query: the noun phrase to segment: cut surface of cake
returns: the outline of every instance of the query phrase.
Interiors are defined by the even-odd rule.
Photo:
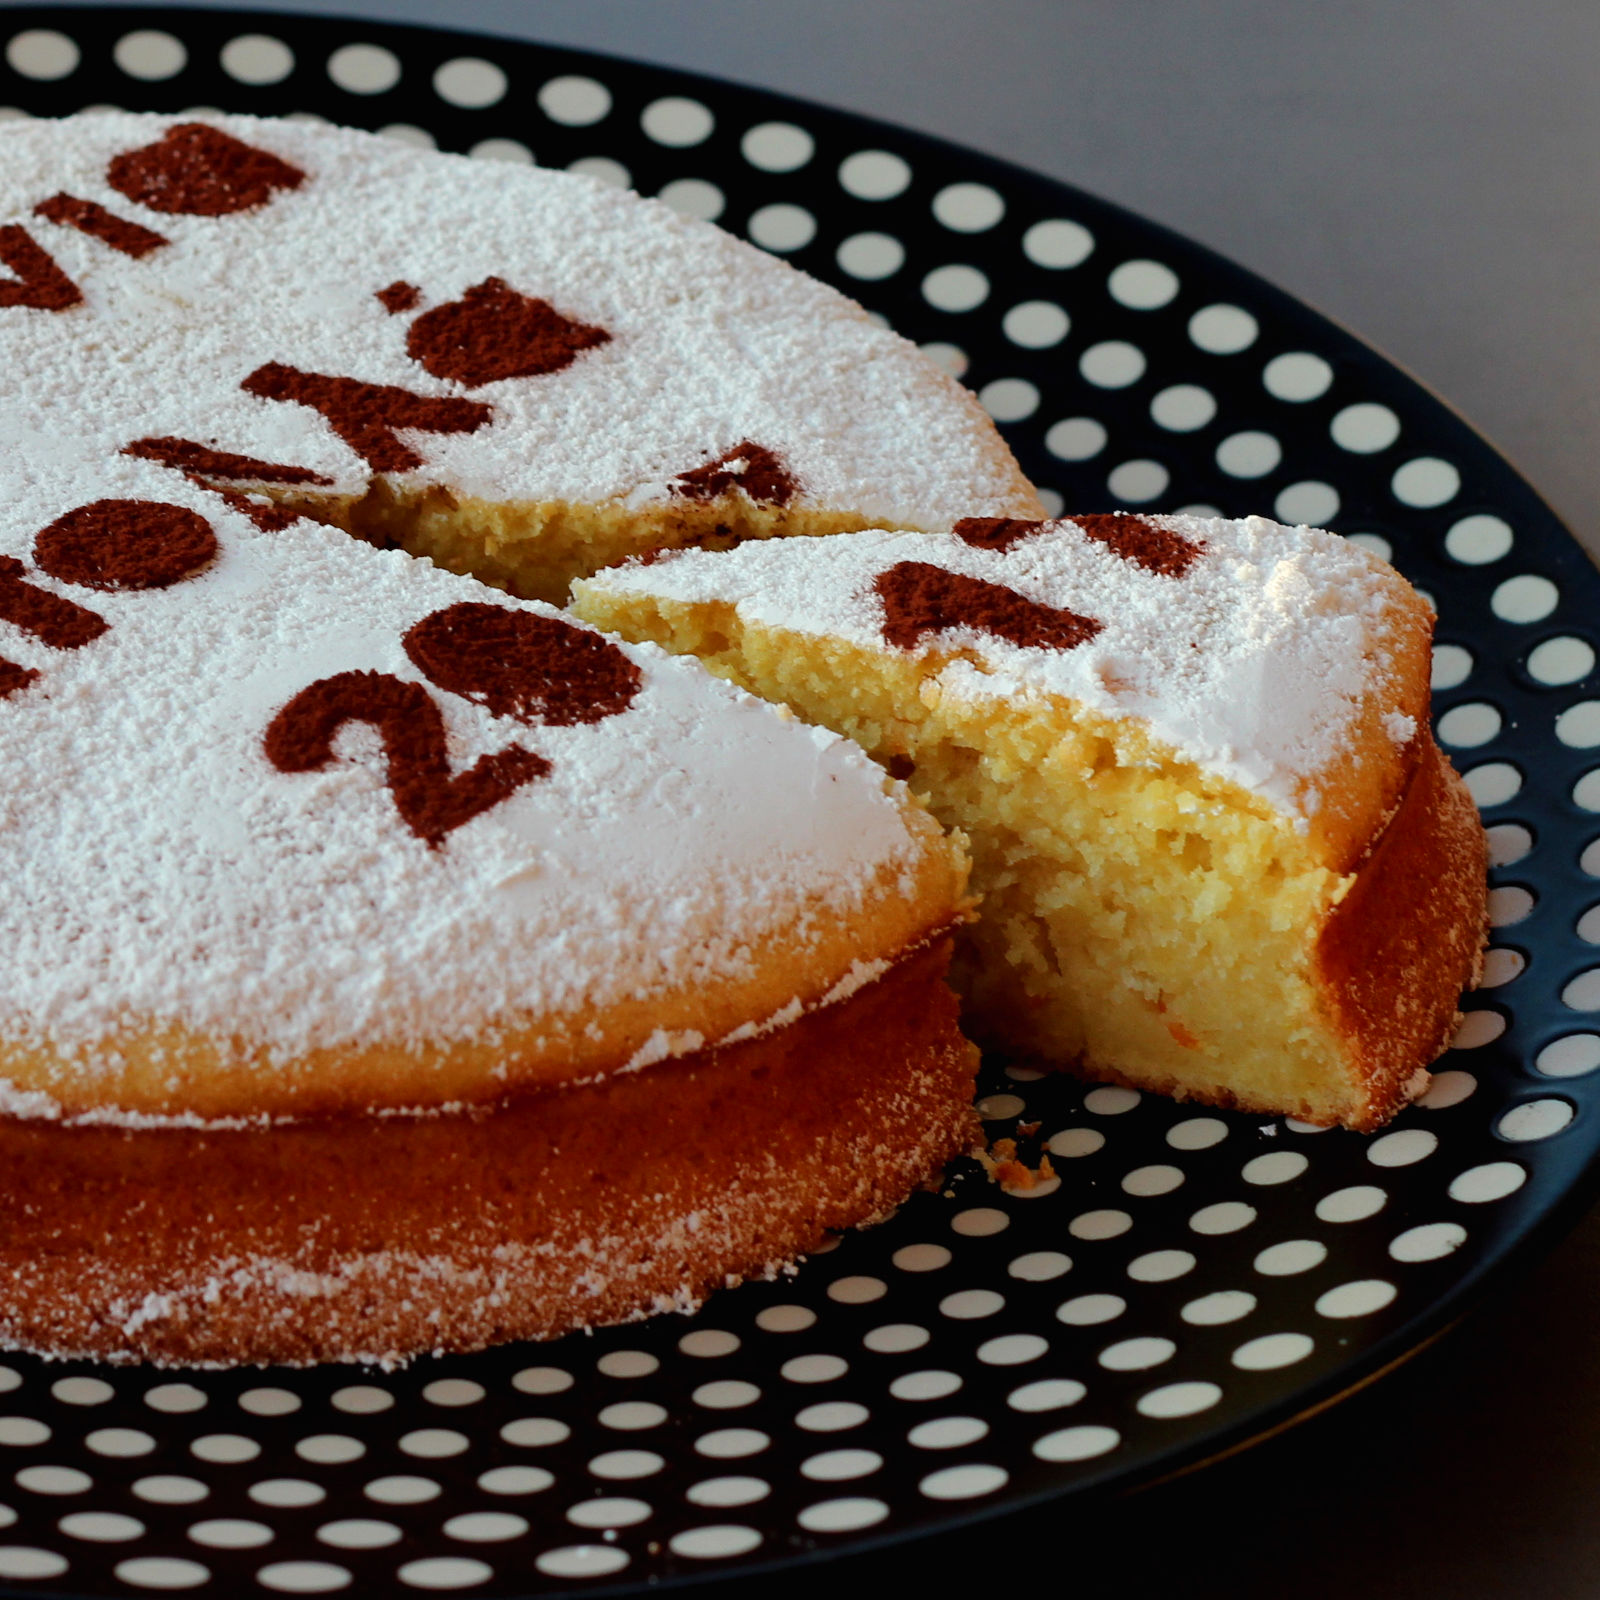
[[[881,1216],[971,1140],[974,1057],[942,977],[967,904],[963,850],[859,749],[658,650],[609,640],[536,599],[625,551],[688,540],[826,532],[886,515],[938,526],[959,496],[1004,509],[1034,498],[975,402],[843,298],[713,229],[581,179],[436,156],[349,131],[229,118],[210,124],[109,114],[0,127],[0,347],[11,399],[0,418],[0,1209],[0,1343],[65,1355],[205,1362],[400,1358],[688,1307],[716,1286],[789,1263],[833,1231]],[[523,599],[444,569],[467,565]]]
[[[1475,981],[1485,932],[1485,839],[1469,795],[1432,740],[1429,721],[1430,609],[1388,565],[1327,532],[1272,523],[1106,514],[1052,523],[974,517],[943,536],[873,530],[824,541],[670,553],[577,584],[575,611],[605,628],[700,658],[714,672],[858,741],[970,842],[981,911],[957,961],[967,1025],[984,1042],[1110,1079],[1201,1100],[1370,1130],[1418,1091],[1454,1026],[1460,992]]]
[[[655,546],[873,525],[944,529],[963,514],[1040,515],[1037,497],[974,397],[843,295],[719,229],[577,175],[423,151],[355,130],[238,117],[178,118],[105,113],[0,126],[0,211],[11,242],[0,255],[17,277],[0,308],[6,364],[29,399],[0,418],[6,449],[51,457],[64,439],[110,455],[127,450],[249,505],[266,521],[280,503],[528,596],[562,603],[570,578]]]

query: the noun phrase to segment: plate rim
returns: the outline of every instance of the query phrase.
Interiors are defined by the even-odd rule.
[[[1460,457],[1495,478],[1495,498],[1518,522],[1530,549],[1569,584],[1590,586],[1590,599],[1600,599],[1597,561],[1516,465],[1444,396],[1344,323],[1215,248],[1114,200],[1002,156],[883,118],[710,73],[482,28],[461,28],[347,14],[194,4],[108,5],[71,1],[56,5],[0,5],[0,22],[8,33],[30,26],[57,27],[68,15],[131,28],[161,24],[258,25],[261,32],[350,31],[381,41],[382,35],[492,44],[575,65],[591,63],[702,88],[709,98],[734,97],[852,130],[864,138],[891,136],[897,148],[953,165],[979,165],[1016,186],[1063,196],[1075,217],[1106,218],[1232,281],[1247,309],[1265,305],[1300,327],[1314,328],[1371,372],[1383,373],[1457,438]],[[658,1575],[604,1578],[526,1592],[540,1600],[562,1595],[624,1596],[807,1568],[1034,1511],[1055,1501],[1085,1507],[1105,1498],[1133,1495],[1258,1445],[1388,1376],[1465,1317],[1492,1284],[1532,1271],[1600,1197],[1600,1135],[1597,1128],[1582,1166],[1542,1198],[1522,1226],[1425,1307],[1321,1377],[1132,1467],[1026,1491],[1001,1491],[981,1502],[944,1506],[938,1523],[858,1533],[750,1559],[736,1557],[705,1568]],[[75,1591],[0,1583],[0,1594],[67,1594]]]

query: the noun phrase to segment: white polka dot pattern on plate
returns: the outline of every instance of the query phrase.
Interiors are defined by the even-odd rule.
[[[1158,261],[1147,259],[1137,259],[1123,262],[1111,272],[1106,286],[1114,299],[1129,309],[1143,311],[1153,310],[1167,305],[1178,293],[1179,279],[1171,268]]]
[[[1470,1098],[1477,1088],[1477,1080],[1471,1073],[1457,1069],[1434,1072],[1428,1091],[1415,1102],[1419,1108],[1427,1110],[1443,1110],[1459,1104]],[[1501,1020],[1493,1013],[1480,1013],[1476,1015],[1491,1016],[1497,1021]]]
[[[817,226],[814,216],[801,206],[785,203],[776,203],[762,207],[752,214],[747,224],[747,233],[751,240],[765,249],[779,253],[785,253],[805,247],[816,236]]]
[[[1165,388],[1153,397],[1150,407],[1151,416],[1158,426],[1173,432],[1190,432],[1206,426],[1217,413],[1217,403],[1210,391],[1194,384],[1180,384]]]
[[[1141,458],[1121,463],[1107,477],[1107,487],[1113,500],[1120,504],[1140,505],[1157,498],[1164,493],[1170,481],[1170,472],[1164,464],[1154,459]]]
[[[444,101],[459,108],[477,110],[492,106],[504,99],[510,84],[505,71],[494,63],[478,57],[458,57],[441,64],[433,73],[432,84],[435,93]]]
[[[115,1391],[110,1384],[101,1379],[87,1376],[77,1376],[56,1380],[51,1386],[51,1392],[54,1398],[66,1404],[85,1406],[94,1406],[103,1404],[114,1397]]]
[[[1501,1137],[1516,1143],[1523,1143],[1546,1139],[1565,1129],[1573,1120],[1575,1109],[1570,1102],[1554,1097],[1521,1102],[1502,1114],[1495,1126]]]
[[[294,68],[294,52],[283,41],[271,35],[254,33],[236,36],[223,47],[219,59],[222,69],[235,81],[254,87],[279,83],[288,77]]]
[[[693,1505],[715,1507],[733,1507],[757,1503],[771,1494],[771,1485],[764,1479],[740,1474],[701,1480],[687,1491],[685,1498]]]
[[[1518,823],[1502,823],[1489,827],[1486,831],[1489,848],[1489,860],[1491,867],[1502,867],[1514,864],[1529,854],[1534,844],[1534,837],[1530,830]]]
[[[649,1503],[631,1496],[611,1496],[579,1503],[567,1511],[567,1520],[577,1526],[593,1529],[615,1528],[632,1526],[649,1518],[652,1509]]]
[[[1498,708],[1480,701],[1452,707],[1437,719],[1436,732],[1443,743],[1458,748],[1476,748],[1493,740],[1500,732],[1503,720]]]
[[[997,169],[951,167],[799,107],[739,100],[668,75],[568,72],[485,39],[414,54],[396,34],[310,35],[287,18],[270,33],[196,36],[172,13],[157,27],[96,38],[88,59],[121,83],[87,92],[136,103],[142,86],[182,78],[181,96],[220,105],[278,83],[303,117],[366,121],[392,140],[526,165],[538,157],[620,186],[639,181],[682,215],[720,221],[858,292],[881,325],[903,327],[1004,426],[1052,513],[1119,506],[1255,512],[1326,527],[1347,511],[1351,542],[1426,578],[1441,616],[1431,665],[1441,737],[1491,824],[1493,948],[1484,981],[1424,1094],[1388,1128],[1364,1138],[1171,1103],[1114,1086],[1083,1087],[1019,1064],[984,1077],[986,1132],[1048,1153],[1060,1176],[1024,1197],[963,1166],[883,1227],[830,1242],[791,1279],[713,1298],[706,1312],[550,1346],[526,1366],[460,1363],[329,1384],[293,1373],[166,1382],[125,1373],[0,1366],[7,1470],[41,1543],[0,1546],[0,1577],[45,1582],[98,1544],[129,1592],[188,1587],[292,1593],[360,1592],[371,1551],[403,1591],[469,1591],[532,1567],[555,1586],[739,1565],[806,1540],[835,1544],[1004,1495],[1019,1452],[1032,1473],[1138,1472],[1166,1437],[1226,1422],[1245,1395],[1292,1396],[1302,1376],[1419,1315],[1489,1241],[1479,1219],[1518,1227],[1544,1163],[1591,1140],[1588,1081],[1600,1063],[1600,825],[1600,697],[1583,698],[1598,663],[1579,579],[1545,577],[1537,513],[1499,491],[1474,450],[1337,334],[1265,303],[1223,269],[1115,216],[1085,227],[1070,196],[1042,200]],[[31,84],[68,83],[82,68],[71,15],[4,40],[8,65]],[[144,1553],[162,1505],[203,1563]],[[1576,863],[1590,880],[1576,897],[1547,886]],[[1534,1016],[1551,997],[1566,1004],[1564,1027]],[[1583,837],[1543,805],[1572,802]],[[194,1475],[138,1470],[188,1458]]]
[[[651,102],[641,114],[640,123],[647,136],[657,144],[673,148],[689,148],[703,143],[712,133],[715,123],[713,113],[700,101],[682,96],[667,96]]]
[[[1310,1355],[1316,1342],[1307,1334],[1296,1332],[1284,1332],[1259,1336],[1244,1343],[1234,1350],[1231,1359],[1234,1366],[1242,1370],[1256,1372],[1274,1370],[1295,1364]]]
[[[357,43],[341,47],[330,56],[327,63],[328,75],[337,86],[349,93],[363,96],[384,93],[394,88],[400,81],[402,70],[400,60],[388,49],[373,44]]]
[[[1318,398],[1326,392],[1333,380],[1333,370],[1326,360],[1310,352],[1288,352],[1271,359],[1263,369],[1262,380],[1264,386],[1275,398],[1293,404],[1301,404]]]
[[[1112,340],[1099,342],[1085,350],[1079,360],[1079,371],[1090,384],[1107,389],[1120,389],[1137,382],[1146,369],[1146,358],[1138,347],[1127,341]]]
[[[1473,664],[1472,653],[1461,646],[1450,644],[1435,644],[1432,654],[1431,687],[1435,690],[1443,690],[1457,687],[1470,676]]]
[[[1447,553],[1458,562],[1469,565],[1483,565],[1498,561],[1511,550],[1514,540],[1512,529],[1503,519],[1493,515],[1480,513],[1467,516],[1454,523],[1446,535],[1445,545]]]
[[[37,81],[54,82],[70,76],[76,69],[81,59],[80,48],[68,35],[52,29],[27,29],[12,35],[7,43],[5,54],[8,65],[20,76]]]
[[[1089,257],[1095,246],[1094,235],[1082,224],[1066,219],[1051,219],[1033,224],[1023,236],[1023,250],[1030,261],[1046,269],[1063,270],[1076,267]]]
[[[1321,1222],[1364,1222],[1371,1216],[1376,1216],[1389,1202],[1389,1195],[1372,1184],[1353,1184],[1347,1189],[1336,1189],[1331,1195],[1324,1195],[1317,1203],[1317,1219]]]
[[[1194,1232],[1207,1236],[1219,1236],[1237,1232],[1251,1225],[1256,1219],[1257,1214],[1255,1208],[1241,1201],[1222,1201],[1204,1207],[1190,1216],[1189,1225]]]
[[[1121,1441],[1117,1431],[1103,1425],[1083,1425],[1057,1430],[1043,1436],[1033,1445],[1034,1454],[1044,1461],[1073,1462],[1093,1459],[1114,1450]]]
[[[815,140],[807,130],[790,122],[774,121],[754,125],[741,138],[740,149],[745,160],[762,171],[774,173],[789,173],[804,167],[811,159],[815,151]]]
[[[1379,1279],[1365,1279],[1344,1284],[1329,1290],[1319,1297],[1316,1303],[1317,1314],[1330,1319],[1342,1320],[1371,1315],[1385,1308],[1393,1302],[1398,1292],[1394,1283]]]
[[[1309,1166],[1309,1158],[1301,1151],[1272,1151],[1253,1158],[1244,1165],[1240,1175],[1246,1183],[1259,1187],[1275,1186],[1293,1181],[1305,1173]]]
[[[408,1505],[425,1503],[437,1497],[441,1491],[439,1485],[432,1480],[411,1475],[390,1475],[368,1483],[364,1490],[366,1497],[382,1504]]]
[[[1228,1324],[1251,1314],[1257,1305],[1257,1297],[1248,1291],[1224,1290],[1204,1295],[1184,1305],[1180,1314],[1184,1321],[1196,1326],[1215,1326]]]
[[[1007,378],[993,381],[979,391],[979,401],[995,421],[1003,423],[1020,421],[1032,415],[1038,406],[1040,398],[1039,389],[1027,379]]]
[[[1077,1380],[1054,1378],[1034,1381],[1012,1391],[1006,1400],[1010,1408],[1023,1413],[1034,1414],[1060,1409],[1077,1404],[1088,1393],[1085,1385]]]
[[[1144,1416],[1159,1419],[1174,1419],[1195,1415],[1216,1405],[1223,1398],[1223,1390],[1215,1383],[1202,1380],[1188,1380],[1158,1387],[1141,1396],[1136,1403],[1137,1410]]]
[[[1124,1210],[1113,1208],[1104,1208],[1093,1211],[1082,1213],[1072,1219],[1068,1226],[1068,1230],[1074,1238],[1086,1241],[1098,1241],[1112,1239],[1128,1232],[1133,1225],[1132,1215]]]
[[[1522,774],[1509,763],[1493,762],[1470,768],[1464,776],[1470,795],[1481,809],[1507,803],[1519,793],[1522,785]]]
[[[554,122],[567,126],[591,126],[603,120],[610,112],[613,101],[609,89],[595,79],[580,75],[562,75],[546,81],[538,92],[538,103],[545,116]]]
[[[1560,598],[1560,592],[1553,582],[1539,575],[1521,574],[1507,579],[1497,585],[1491,596],[1491,608],[1496,616],[1507,622],[1527,624],[1541,621],[1553,612]]]
[[[384,136],[419,149],[431,149],[436,147],[436,141],[428,131],[415,125],[402,123],[391,123],[377,130]]]
[[[1389,407],[1371,402],[1363,402],[1347,406],[1335,415],[1330,425],[1330,435],[1340,448],[1358,454],[1372,454],[1389,448],[1400,435],[1400,420]]]
[[[1104,448],[1108,435],[1103,425],[1092,418],[1082,417],[1065,419],[1051,426],[1045,438],[1046,449],[1062,460],[1075,461],[1090,459]]]
[[[57,1526],[61,1532],[74,1539],[95,1543],[119,1543],[142,1537],[146,1531],[145,1523],[137,1519],[119,1513],[91,1512],[72,1512],[60,1519]],[[259,1530],[265,1536],[264,1543],[272,1538],[271,1531],[263,1527]]]
[[[1194,1152],[1211,1148],[1228,1137],[1228,1125],[1216,1117],[1201,1116],[1186,1119],[1170,1128],[1165,1135],[1165,1141],[1171,1148],[1187,1152]]]
[[[1594,647],[1584,640],[1570,636],[1559,636],[1542,642],[1529,654],[1527,665],[1530,676],[1545,686],[1562,686],[1576,682],[1588,676],[1594,669],[1596,657]]]
[[[941,371],[953,378],[964,377],[968,366],[967,353],[957,344],[952,344],[946,339],[933,339],[921,347],[922,353]],[[1041,497],[1045,491],[1040,490]]]
[[[1319,1240],[1309,1239],[1295,1239],[1280,1242],[1261,1251],[1255,1258],[1253,1264],[1255,1271],[1269,1277],[1285,1277],[1298,1275],[1319,1267],[1328,1257],[1328,1247]]]
[[[373,1385],[352,1385],[340,1389],[333,1394],[330,1401],[336,1408],[349,1414],[360,1415],[379,1413],[392,1408],[395,1402],[393,1396],[386,1390]],[[515,1382],[517,1387],[523,1387],[521,1380],[523,1375],[519,1374]]]
[[[1435,457],[1419,457],[1407,462],[1396,470],[1391,481],[1391,488],[1395,498],[1409,506],[1424,508],[1439,506],[1454,498],[1460,487],[1460,473],[1451,463]]]
[[[721,215],[726,203],[724,194],[717,186],[705,180],[696,178],[686,178],[671,181],[660,190],[657,197],[680,213],[706,221],[714,221]]]
[[[1050,348],[1060,343],[1070,331],[1071,321],[1065,310],[1053,301],[1033,300],[1018,303],[1005,314],[1002,323],[1003,332],[1012,343],[1028,349]]]
[[[1326,526],[1337,516],[1340,504],[1339,494],[1331,484],[1317,480],[1304,480],[1289,485],[1279,492],[1274,502],[1274,513],[1278,520],[1289,525]]]
[[[539,1571],[550,1576],[575,1579],[605,1576],[621,1571],[629,1564],[630,1557],[627,1552],[613,1546],[571,1545],[547,1550],[536,1556],[534,1564]]]
[[[1411,1264],[1443,1259],[1461,1246],[1468,1239],[1467,1231],[1461,1224],[1453,1222],[1438,1222],[1420,1225],[1409,1229],[1394,1238],[1389,1247],[1389,1255],[1398,1262]]]
[[[177,76],[188,63],[188,51],[179,39],[165,31],[142,29],[123,35],[113,48],[113,58],[118,68],[129,76],[145,82],[158,82]]]
[[[910,185],[912,173],[909,164],[899,156],[883,150],[868,150],[854,153],[841,164],[838,174],[839,182],[845,191],[859,200],[886,201],[899,195]]]
[[[1181,1168],[1165,1163],[1142,1166],[1123,1175],[1120,1186],[1125,1193],[1136,1196],[1149,1197],[1170,1193],[1182,1185],[1185,1180],[1185,1173]]]
[[[1282,457],[1281,445],[1272,435],[1258,431],[1244,431],[1225,438],[1218,446],[1215,453],[1218,466],[1228,475],[1240,478],[1254,478],[1263,476],[1276,468]]]
[[[935,195],[932,204],[933,214],[944,227],[960,233],[980,233],[994,227],[1005,214],[1005,202],[998,192],[988,185],[967,182],[948,185]]]
[[[1258,336],[1259,326],[1254,316],[1239,306],[1217,302],[1194,313],[1188,324],[1189,337],[1198,348],[1213,355],[1232,355],[1249,348]]]
[[[869,231],[852,235],[839,246],[835,256],[839,267],[851,277],[867,281],[877,281],[891,276],[898,271],[905,261],[905,248],[897,238],[882,232]]]
[[[942,1469],[922,1479],[919,1486],[921,1493],[931,1499],[939,1501],[953,1501],[979,1498],[996,1492],[1008,1481],[1009,1475],[1003,1467],[990,1464],[972,1464]]]
[[[945,1398],[961,1389],[963,1380],[956,1374],[940,1370],[923,1370],[899,1376],[889,1385],[889,1391],[894,1398],[905,1401],[924,1402]]]
[[[1126,1309],[1126,1301],[1115,1294],[1095,1293],[1076,1297],[1063,1303],[1057,1310],[1057,1319],[1071,1326],[1095,1326],[1118,1318]]]
[[[929,304],[945,312],[960,313],[972,310],[983,303],[989,292],[989,281],[985,274],[973,267],[961,264],[950,264],[935,269],[922,280],[922,294]]]
[[[1059,1251],[1033,1251],[1017,1257],[1011,1262],[1008,1271],[1010,1276],[1030,1282],[1052,1281],[1071,1270],[1071,1258]]]
[[[859,1530],[877,1525],[889,1515],[889,1508],[883,1501],[868,1497],[844,1497],[814,1504],[801,1511],[796,1520],[807,1531],[817,1533],[833,1533]]]

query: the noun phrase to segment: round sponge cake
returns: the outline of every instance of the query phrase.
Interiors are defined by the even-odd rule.
[[[951,929],[965,917],[966,857],[917,803],[856,748],[649,646],[632,646],[413,554],[471,566],[525,596],[562,595],[570,577],[643,545],[834,529],[884,515],[935,527],[969,504],[1026,509],[1034,498],[973,401],[844,299],[715,230],[580,179],[434,157],[340,129],[100,115],[0,129],[0,353],[18,398],[0,417],[0,1079],[5,1296],[0,1339],[50,1351],[177,1360],[393,1358],[640,1314],[776,1264],[894,1204],[970,1138],[973,1058],[942,982]]]

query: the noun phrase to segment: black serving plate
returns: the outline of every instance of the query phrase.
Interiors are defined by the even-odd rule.
[[[40,1593],[590,1592],[798,1561],[1051,1499],[1127,1490],[1239,1445],[1361,1384],[1444,1327],[1489,1280],[1549,1240],[1589,1196],[1600,1134],[1600,697],[1593,686],[1600,576],[1530,488],[1449,410],[1353,337],[1222,258],[1076,190],[932,139],[762,92],[602,57],[451,33],[282,15],[135,9],[0,10],[0,104],[46,116],[94,105],[312,115],[476,154],[591,170],[720,221],[853,294],[974,387],[1049,500],[1076,510],[1202,506],[1326,524],[1387,554],[1437,603],[1436,724],[1491,827],[1496,934],[1487,975],[1429,1097],[1371,1139],[991,1067],[981,1086],[991,1134],[1038,1120],[1061,1180],[1031,1195],[1007,1195],[962,1161],[944,1185],[781,1279],[719,1294],[698,1314],[383,1373],[342,1369],[178,1373],[10,1358],[0,1370],[0,1581]]]

